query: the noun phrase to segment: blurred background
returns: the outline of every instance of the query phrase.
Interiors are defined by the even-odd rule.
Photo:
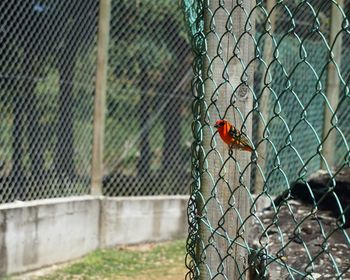
[[[0,202],[8,202],[16,200],[27,200],[85,194],[90,193],[93,129],[93,113],[97,51],[99,0],[66,2],[50,0],[44,1],[7,1],[0,4],[0,45],[1,51],[0,104],[1,108],[0,163],[1,173]],[[177,2],[167,0],[156,3],[152,1],[117,1],[112,1],[108,54],[108,68],[106,102],[103,184],[103,194],[113,196],[157,195],[162,194],[187,194],[190,177],[191,113],[191,53],[182,12]]]

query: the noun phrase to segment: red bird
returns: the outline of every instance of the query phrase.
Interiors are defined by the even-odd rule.
[[[234,127],[231,123],[226,120],[217,120],[214,126],[218,131],[222,140],[228,145],[230,149],[237,149],[252,152],[254,151],[254,148],[250,145],[249,140],[246,135],[241,132]]]

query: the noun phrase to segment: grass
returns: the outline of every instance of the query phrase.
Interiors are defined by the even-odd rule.
[[[152,244],[100,250],[97,250],[83,258],[69,265],[42,276],[36,276],[30,277],[30,279],[41,280],[60,280],[72,279],[77,280],[84,279],[102,279],[106,280],[110,279],[127,280],[131,279],[142,280],[153,280],[157,279],[174,280],[183,279],[186,272],[186,268],[184,263],[185,249],[185,240],[176,241],[159,244]]]

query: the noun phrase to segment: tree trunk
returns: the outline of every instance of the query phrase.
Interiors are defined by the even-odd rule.
[[[12,159],[11,182],[9,183],[15,187],[13,193],[15,194],[16,198],[22,200],[24,197],[22,188],[24,185],[23,178],[24,180],[24,169],[23,165],[24,151],[23,147],[24,123],[24,103],[23,92],[19,92],[13,96],[12,108],[13,116],[12,139],[12,146],[13,150]],[[23,86],[20,90],[24,91]]]
[[[139,83],[141,90],[141,97],[139,103],[139,109],[140,137],[140,157],[137,166],[138,176],[143,177],[149,177],[150,169],[151,152],[149,140],[150,130],[149,123],[150,113],[151,99],[148,93],[150,86],[150,79],[147,73],[147,68],[146,63],[141,55],[141,62],[142,68]]]
[[[39,73],[35,53],[30,51],[24,55],[27,65],[23,64],[23,69],[19,72],[20,82],[19,84],[21,91],[16,94],[13,99],[13,163],[11,175],[15,188],[16,198],[22,200],[28,196],[28,193],[33,187],[38,185],[39,178],[41,179],[40,175],[44,167],[43,148],[41,144],[42,137],[39,122],[40,114],[38,110],[38,104],[35,89]],[[30,161],[30,173],[26,172],[23,161],[25,156],[24,147],[24,137],[27,137],[28,149],[28,153]]]
[[[55,159],[56,170],[58,174],[72,178],[74,174],[74,124],[74,117],[73,108],[74,110],[73,86],[75,55],[76,51],[72,50],[67,50],[66,55],[71,51],[71,55],[62,57],[59,65],[60,83],[60,91],[58,103],[57,130],[57,137]]]

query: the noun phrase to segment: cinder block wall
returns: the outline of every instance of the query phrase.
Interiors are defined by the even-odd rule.
[[[147,242],[156,242],[186,237],[187,232],[186,211],[188,196],[140,197],[131,197],[119,198],[84,196],[82,197],[75,197],[11,203],[0,205],[0,275],[25,272],[58,263],[64,262],[78,258],[98,248]]]

